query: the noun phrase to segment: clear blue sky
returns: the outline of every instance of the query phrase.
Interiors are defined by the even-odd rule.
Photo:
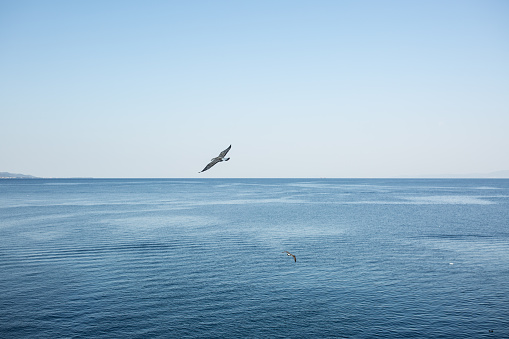
[[[49,177],[388,177],[451,173],[470,173],[509,170],[509,0],[447,1],[276,1],[47,1],[0,0],[0,170]],[[232,143],[231,160],[198,175],[209,160]]]

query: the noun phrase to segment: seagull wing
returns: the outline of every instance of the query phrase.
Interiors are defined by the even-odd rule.
[[[231,148],[231,144],[229,147],[220,153],[218,157],[222,159],[223,158],[224,158]]]
[[[219,162],[219,159],[218,158],[214,158],[209,164],[207,164],[205,168],[201,171],[199,173],[203,172],[209,169]]]
[[[293,257],[295,262],[296,262],[296,256],[287,251],[285,251],[281,253],[288,253],[286,254]]]

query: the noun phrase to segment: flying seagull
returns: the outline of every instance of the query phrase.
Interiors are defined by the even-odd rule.
[[[287,251],[285,251],[281,253],[287,253],[287,256],[292,256],[295,262],[296,262],[296,256]]]
[[[211,162],[201,171],[197,173],[199,173],[203,172],[209,169],[219,162],[226,161],[230,160],[230,158],[225,158],[226,154],[228,153],[231,148],[231,144],[230,146],[219,154],[219,156],[212,159],[211,158]]]

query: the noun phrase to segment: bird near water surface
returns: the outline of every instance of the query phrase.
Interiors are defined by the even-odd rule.
[[[197,173],[199,173],[203,172],[209,169],[219,162],[226,161],[230,160],[230,158],[225,158],[226,154],[228,153],[231,148],[231,144],[229,147],[220,153],[218,157],[212,158],[210,163],[206,165],[206,167],[201,171]]]
[[[282,253],[287,253],[287,256],[292,256],[295,262],[296,262],[296,256],[287,251],[283,251]]]

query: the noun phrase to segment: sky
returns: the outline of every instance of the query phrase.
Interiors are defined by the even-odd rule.
[[[352,1],[348,0],[166,1],[54,1],[0,0],[0,170],[43,177],[149,178],[323,178],[370,178],[477,173],[509,170],[509,0]],[[231,143],[230,160],[198,175],[205,165]]]

